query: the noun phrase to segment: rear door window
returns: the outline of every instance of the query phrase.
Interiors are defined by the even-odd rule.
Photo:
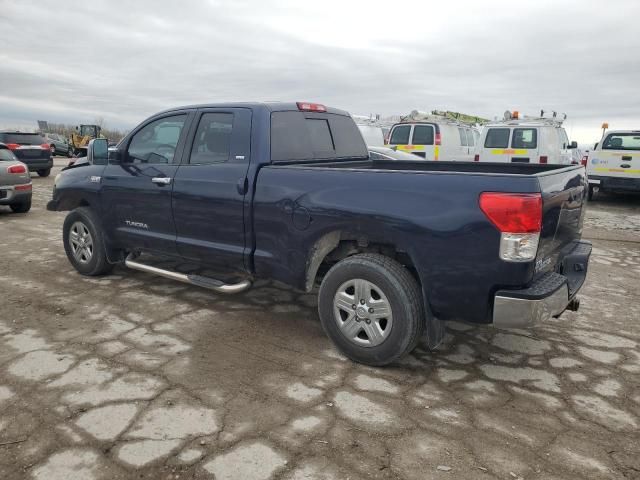
[[[409,144],[410,133],[411,129],[411,125],[400,125],[402,126],[397,126],[393,129],[389,143],[395,145],[405,145]]]
[[[192,164],[202,164],[223,163],[229,161],[231,139],[233,127],[233,119],[234,117],[232,113],[206,113],[201,116],[194,140],[189,163]]]
[[[427,125],[415,125],[413,130],[412,145],[434,145],[434,130],[433,126]]]
[[[512,148],[523,149],[537,149],[537,129],[533,128],[514,128],[513,132],[513,136],[511,146]]]
[[[602,145],[602,150],[640,150],[640,132],[633,133],[617,133],[609,134],[605,139]]]
[[[7,144],[35,145],[40,145],[46,142],[45,138],[38,134],[18,133],[9,133],[5,134],[5,138],[3,142]]]
[[[508,128],[489,128],[486,135],[484,147],[487,148],[507,148],[509,143],[510,129]]]

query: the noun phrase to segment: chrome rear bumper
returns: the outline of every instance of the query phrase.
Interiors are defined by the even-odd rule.
[[[562,314],[566,309],[577,310],[579,302],[576,296],[585,281],[591,249],[591,243],[586,241],[576,241],[562,254],[562,261],[557,272],[548,272],[539,277],[528,288],[517,290],[500,290],[495,293],[493,309],[493,325],[499,328],[524,328],[533,326],[551,317],[556,317]]]

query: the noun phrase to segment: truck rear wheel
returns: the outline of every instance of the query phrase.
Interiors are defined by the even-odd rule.
[[[377,254],[359,254],[347,258],[334,265],[325,276],[320,287],[318,306],[321,323],[325,331],[340,351],[353,361],[373,366],[381,366],[394,362],[412,351],[422,335],[424,327],[422,300],[418,283],[402,265],[390,258]]]
[[[99,222],[92,211],[86,207],[80,207],[70,212],[65,219],[63,226],[63,239],[65,251],[70,262],[79,273],[88,276],[99,276],[110,272],[114,265],[108,262],[104,243],[100,229]]]

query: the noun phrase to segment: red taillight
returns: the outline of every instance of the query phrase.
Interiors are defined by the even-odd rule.
[[[540,156],[540,164],[547,164],[548,158],[547,156]]]
[[[580,163],[581,163],[581,165],[586,167],[588,162],[588,156],[584,155],[586,156],[583,156]]]
[[[485,192],[480,195],[479,203],[481,209],[487,217],[501,232],[518,233],[535,233],[540,232],[542,219],[542,199],[540,193],[528,194],[507,193],[491,192]]]
[[[25,191],[33,189],[31,184],[26,184],[24,185],[18,185],[13,188],[17,191]]]
[[[474,162],[479,162],[480,159],[480,155],[479,154],[475,154],[474,157]]]
[[[13,143],[8,143],[10,144],[6,144],[7,148],[11,150],[15,150],[19,148],[20,146],[19,144]]]
[[[326,107],[323,105],[315,103],[301,102],[297,102],[297,106],[299,110],[303,111],[322,112],[326,112]]]
[[[26,173],[27,171],[24,165],[13,165],[8,167],[7,168],[7,173],[12,174],[17,174]]]
[[[441,145],[441,133],[436,133],[435,136],[435,145]]]
[[[43,149],[50,150],[52,149],[51,145],[47,144],[42,144],[39,146]]]

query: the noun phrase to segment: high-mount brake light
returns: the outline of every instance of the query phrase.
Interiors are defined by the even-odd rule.
[[[13,165],[8,167],[7,168],[7,173],[12,174],[19,174],[26,173],[27,171],[25,166],[23,165]]]
[[[297,102],[297,106],[300,111],[321,112],[326,112],[327,110],[325,106],[321,104],[304,102]]]
[[[499,255],[502,260],[513,262],[526,262],[535,259],[537,251],[542,223],[542,198],[540,193],[526,194],[495,192],[485,192],[480,195],[479,202],[480,208],[486,216],[501,233]]]

